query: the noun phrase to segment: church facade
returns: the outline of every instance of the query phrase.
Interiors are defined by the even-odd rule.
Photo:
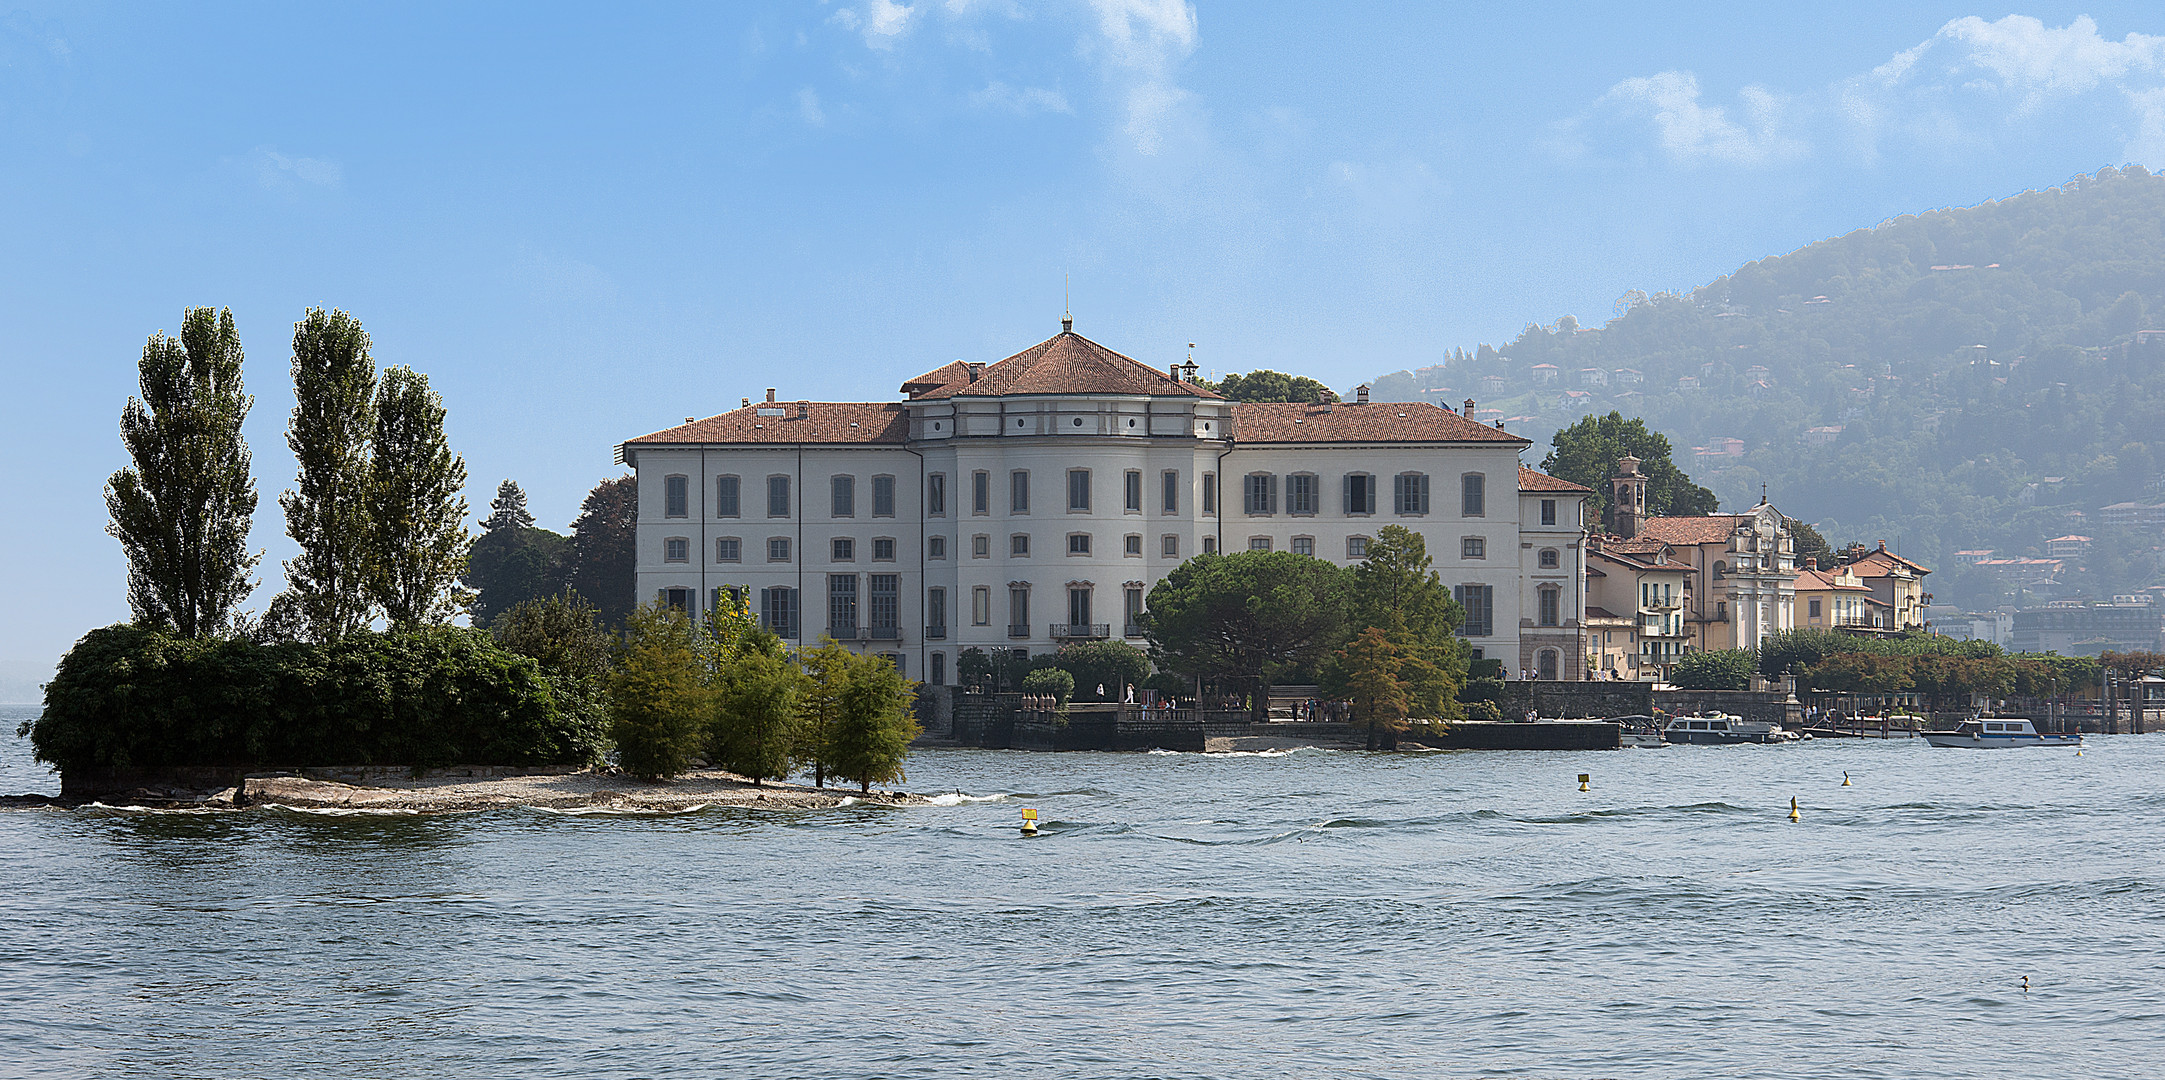
[[[823,635],[890,658],[914,679],[950,684],[961,649],[1050,651],[1067,642],[1109,639],[1144,645],[1138,623],[1150,588],[1181,562],[1202,553],[1273,549],[1355,564],[1381,527],[1396,523],[1423,535],[1435,568],[1469,612],[1463,634],[1481,655],[1550,679],[1580,679],[1584,669],[1584,489],[1519,465],[1528,441],[1431,403],[1354,403],[1236,404],[1193,382],[1194,365],[1156,370],[1080,336],[1064,320],[1062,333],[994,364],[955,362],[903,383],[901,401],[853,403],[767,400],[623,442],[618,455],[638,476],[638,595],[699,614],[734,592],[791,644],[815,644]]]

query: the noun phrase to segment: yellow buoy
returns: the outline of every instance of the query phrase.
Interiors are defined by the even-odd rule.
[[[1852,785],[1849,775],[1845,771],[1843,774],[1844,778],[1840,786],[1848,787]]]
[[[1590,774],[1579,774],[1578,778],[1580,792],[1589,791]]]
[[[1797,798],[1793,796],[1791,808],[1788,818],[1794,822],[1801,819]]]
[[[1026,836],[1033,836],[1038,834],[1038,811],[1033,808],[1026,808],[1022,810],[1023,820],[1021,827],[1022,834]]]

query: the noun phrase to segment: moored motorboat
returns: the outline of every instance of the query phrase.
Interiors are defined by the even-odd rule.
[[[1747,720],[1735,715],[1716,712],[1700,716],[1679,716],[1672,719],[1663,731],[1664,738],[1671,743],[1714,744],[1795,742],[1801,736],[1773,722]]]
[[[1952,732],[1924,732],[1923,737],[1931,746],[1957,748],[1997,748],[2023,746],[2078,746],[2082,741],[2081,733],[2039,733],[2029,719],[2010,717],[1987,717],[1963,722]]]
[[[1660,724],[1654,717],[1641,714],[1609,718],[1608,722],[1617,724],[1619,729],[1619,748],[1662,748],[1668,745],[1662,734]]]

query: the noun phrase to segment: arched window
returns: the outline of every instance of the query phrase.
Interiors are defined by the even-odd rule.
[[[1559,653],[1553,649],[1544,649],[1539,651],[1536,662],[1537,677],[1542,680],[1549,681],[1556,681],[1559,676]]]

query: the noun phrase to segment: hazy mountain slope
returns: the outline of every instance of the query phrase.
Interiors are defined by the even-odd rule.
[[[1644,417],[1680,445],[1679,464],[1734,506],[1755,501],[1763,481],[1784,511],[1819,524],[1831,541],[1881,540],[1951,571],[1952,552],[1972,547],[2042,555],[2044,540],[2074,531],[2098,538],[2092,559],[2070,585],[2094,593],[2125,591],[2158,579],[2157,535],[2123,535],[2096,520],[2103,504],[2165,499],[2165,335],[2140,332],[2165,325],[2165,179],[2132,166],[1980,206],[1907,216],[1752,264],[1689,294],[1627,295],[1606,327],[1582,330],[1570,317],[1441,364],[1376,380],[1381,398],[1480,399],[1485,418],[1517,417],[1508,427],[1538,441],[1587,411],[1615,409]],[[1935,580],[1942,600],[1994,601],[1980,581],[1950,572]],[[1742,440],[1741,456],[1693,457],[1684,447],[1710,447],[1723,438]]]

